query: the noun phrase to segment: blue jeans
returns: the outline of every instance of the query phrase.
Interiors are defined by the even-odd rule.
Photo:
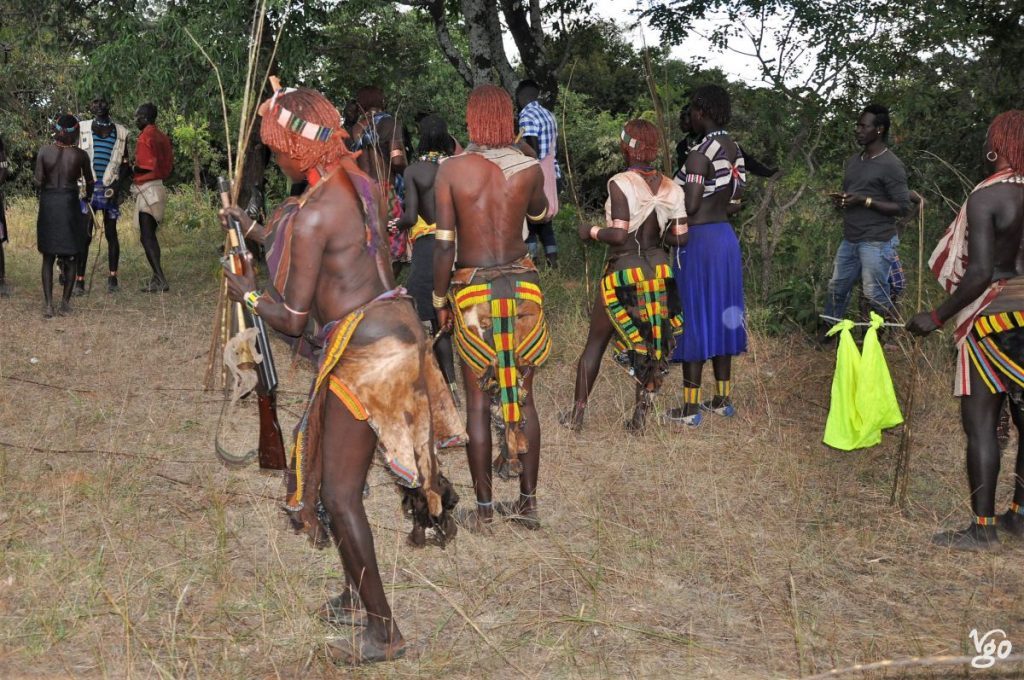
[[[538,236],[540,241],[544,246],[545,254],[549,255],[558,251],[557,244],[552,221],[541,223],[528,223],[528,228],[529,232],[525,241],[532,257],[537,257],[537,246]]]
[[[860,280],[864,296],[874,310],[891,318],[895,318],[895,310],[891,295],[890,284],[890,271],[894,264],[899,243],[898,235],[887,241],[866,241],[853,243],[844,239],[837,250],[832,278],[829,282],[825,305],[825,315],[840,318],[845,316],[853,286]]]

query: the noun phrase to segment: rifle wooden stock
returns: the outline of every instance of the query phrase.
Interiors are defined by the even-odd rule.
[[[277,416],[276,393],[278,380],[267,328],[262,318],[250,312],[241,303],[233,303],[239,314],[239,332],[244,327],[256,328],[256,345],[263,359],[255,365],[258,379],[257,390],[260,427],[258,451],[260,469],[283,470],[287,467],[282,431]],[[233,272],[240,274],[245,264],[247,250],[241,226],[235,218],[229,218],[231,247],[230,254]],[[225,208],[230,207],[230,183],[222,177],[218,181],[222,204]]]
[[[257,393],[260,425],[258,452],[259,465],[261,469],[274,470],[286,470],[287,464],[282,431],[277,417],[276,390],[265,394]]]

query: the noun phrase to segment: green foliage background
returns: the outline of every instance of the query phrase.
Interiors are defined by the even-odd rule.
[[[984,176],[981,149],[988,121],[1000,111],[1021,106],[1024,78],[1021,3],[990,0],[884,3],[867,0],[826,1],[673,0],[644,4],[646,20],[661,29],[667,43],[682,40],[699,17],[721,17],[708,39],[708,49],[741,45],[761,28],[782,40],[800,32],[794,45],[805,52],[804,80],[774,71],[788,56],[767,60],[762,86],[732,82],[721,72],[703,67],[704,53],[685,60],[672,59],[666,46],[651,46],[647,74],[642,46],[625,39],[636,13],[613,22],[596,18],[579,2],[575,20],[545,27],[560,87],[554,112],[562,130],[560,161],[569,181],[557,227],[568,276],[597,271],[600,256],[575,239],[577,219],[598,219],[608,177],[623,167],[617,144],[620,127],[633,116],[657,120],[651,85],[661,101],[670,147],[681,136],[675,122],[691,88],[710,81],[727,85],[733,98],[732,131],[747,151],[781,171],[769,181],[754,178],[735,226],[743,245],[752,318],[770,332],[813,326],[842,228],[824,196],[840,184],[845,159],[855,151],[851,127],[861,106],[875,99],[893,108],[893,149],[909,169],[911,186],[926,197],[925,246],[933,244],[970,186]],[[34,152],[48,139],[47,121],[60,111],[82,114],[95,92],[111,97],[114,117],[128,123],[137,104],[152,100],[161,110],[160,124],[173,135],[177,155],[175,184],[209,184],[226,166],[225,130],[216,75],[186,33],[191,32],[219,65],[228,103],[230,130],[237,128],[254,2],[250,0],[9,0],[0,14],[0,42],[12,48],[0,67],[0,135],[6,140],[15,171],[7,193],[29,193]],[[273,0],[266,16],[272,33],[283,30],[273,69],[286,84],[301,84],[322,90],[342,107],[362,84],[378,84],[409,129],[417,113],[442,114],[456,136],[464,139],[465,83],[439,50],[429,14],[374,0],[297,0],[286,15],[284,0]],[[915,227],[905,230],[903,253],[913,290],[918,236]],[[456,2],[447,5],[453,38],[463,50],[467,45]],[[270,169],[271,201],[287,186],[278,172]],[[547,3],[552,14],[565,4]],[[926,283],[926,297],[938,291]]]

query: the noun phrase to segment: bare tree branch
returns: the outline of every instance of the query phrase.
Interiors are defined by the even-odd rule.
[[[426,7],[433,21],[439,46],[445,57],[457,71],[467,85],[471,87],[475,84],[472,70],[451,37],[448,27],[444,0],[396,0],[402,4],[406,4]],[[427,3],[423,6],[419,3]]]

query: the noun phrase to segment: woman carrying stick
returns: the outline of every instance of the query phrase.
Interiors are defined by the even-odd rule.
[[[582,428],[584,413],[590,393],[600,368],[601,358],[614,334],[628,351],[632,374],[636,381],[636,399],[633,416],[625,425],[630,431],[641,432],[654,395],[660,387],[682,321],[676,288],[664,245],[684,246],[688,238],[683,190],[653,166],[661,146],[661,134],[651,122],[637,119],[627,123],[621,134],[620,148],[628,168],[608,181],[609,197],[605,205],[606,227],[580,225],[580,239],[602,241],[611,247],[597,299],[592,307],[590,327],[586,345],[577,365],[574,407],[560,419],[562,424],[577,431]]]
[[[1011,415],[1019,433],[1024,433],[1024,414],[1020,400],[1024,383],[1024,240],[1024,111],[1014,110],[998,115],[990,126],[985,147],[986,158],[995,172],[977,185],[932,254],[928,265],[950,296],[931,312],[920,312],[906,326],[913,333],[924,336],[952,320],[957,350],[954,395],[961,397],[961,419],[967,438],[966,457],[973,521],[967,528],[937,533],[932,542],[958,550],[989,550],[999,545],[997,526],[1019,537],[1024,536],[1024,435],[1019,440],[1013,501],[1008,511],[996,517],[995,496],[1000,464],[1000,452],[996,436],[1000,410],[1009,395]]]

